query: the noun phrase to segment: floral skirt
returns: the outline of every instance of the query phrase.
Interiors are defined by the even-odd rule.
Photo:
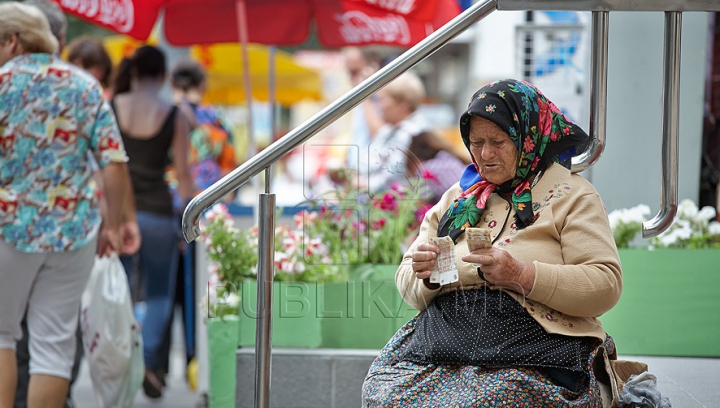
[[[556,384],[541,370],[528,367],[487,368],[469,365],[451,365],[419,364],[400,360],[399,356],[403,353],[415,328],[416,316],[398,331],[383,349],[371,366],[362,388],[363,407],[492,407],[502,406],[523,407],[603,407],[598,383],[591,366],[598,350],[592,350],[587,363],[590,374],[588,387],[576,393]],[[604,345],[608,350],[615,349],[612,339],[609,335]]]

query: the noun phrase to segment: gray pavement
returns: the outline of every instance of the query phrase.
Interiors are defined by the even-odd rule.
[[[170,372],[167,377],[167,386],[161,399],[155,400],[151,400],[144,395],[141,387],[136,396],[133,408],[196,408],[201,399],[199,395],[190,390],[185,380],[184,367],[185,356],[182,344],[172,346],[171,357]],[[86,362],[83,363],[79,377],[73,389],[73,399],[76,404],[76,408],[97,408],[99,405],[96,400],[93,391],[88,368]]]
[[[181,324],[182,315],[179,309],[175,312],[173,323],[169,373],[166,378],[167,386],[161,399],[151,400],[144,395],[141,387],[136,396],[133,408],[192,408],[201,407],[201,396],[191,391],[185,379],[185,352]],[[83,360],[78,378],[72,390],[72,396],[77,408],[98,408],[99,404],[95,398],[86,360]]]
[[[658,380],[658,388],[664,396],[669,398],[674,408],[687,408],[704,407],[711,408],[720,407],[720,358],[709,359],[705,358],[650,357],[644,356],[621,356],[622,359],[641,361],[648,364],[648,371],[656,376]]]
[[[720,358],[686,358],[635,356],[623,356],[619,358],[645,362],[649,367],[649,371],[658,377],[658,387],[662,395],[668,397],[675,408],[711,408],[720,407]],[[171,368],[168,380],[168,387],[162,399],[156,401],[146,398],[140,389],[133,408],[158,408],[162,407],[183,408],[195,408],[201,400],[200,396],[190,391],[185,381],[183,370],[184,353],[182,345],[173,345]],[[88,373],[87,366],[83,366],[80,377],[73,391],[77,408],[94,408],[98,406],[94,398],[91,382]]]

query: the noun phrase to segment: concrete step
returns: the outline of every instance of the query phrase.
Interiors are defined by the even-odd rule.
[[[361,403],[361,387],[370,366],[378,354],[379,350],[335,349],[289,349],[273,348],[272,355],[271,392],[270,403],[271,407],[293,408],[338,408],[359,407]],[[237,354],[237,408],[254,408],[255,348],[239,348]]]

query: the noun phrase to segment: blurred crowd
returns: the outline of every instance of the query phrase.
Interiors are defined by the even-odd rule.
[[[125,267],[142,330],[146,371],[143,389],[149,398],[161,398],[169,365],[171,323],[176,302],[186,309],[185,295],[194,293],[192,246],[186,245],[180,234],[180,217],[189,199],[236,167],[231,131],[214,108],[202,103],[206,79],[202,66],[188,59],[168,68],[164,53],[154,46],[142,46],[114,68],[100,38],[80,37],[65,45],[67,19],[54,3],[41,0],[2,3],[0,15],[1,70],[3,96],[27,86],[42,87],[47,104],[31,97],[12,105],[3,104],[1,136],[5,142],[0,162],[5,169],[25,139],[38,150],[45,130],[63,125],[62,134],[69,145],[52,144],[47,154],[64,155],[60,174],[65,180],[42,181],[48,172],[56,171],[57,161],[49,159],[32,168],[25,176],[38,184],[18,189],[18,180],[4,172],[0,191],[7,204],[9,196],[22,214],[16,223],[6,207],[2,237],[10,258],[30,267],[24,254],[31,254],[39,260],[33,271],[1,270],[0,275],[6,283],[22,272],[24,282],[3,286],[19,294],[14,300],[4,296],[0,321],[0,360],[18,366],[18,371],[1,369],[0,407],[51,407],[72,406],[69,389],[77,374],[83,350],[78,322],[79,301],[95,255],[118,252]],[[67,220],[55,209],[50,216],[84,225],[84,230],[53,247],[52,230],[25,238],[8,232],[22,222],[41,223],[45,207],[29,196],[45,194],[58,183],[65,193]],[[53,267],[47,258],[73,254],[75,276]],[[40,293],[40,288],[53,278],[73,287],[66,292]],[[194,358],[194,327],[185,327],[187,362]],[[11,119],[24,109],[40,114],[17,124]],[[172,101],[165,100],[160,92],[169,77],[174,92]],[[30,72],[35,85],[17,80]],[[93,237],[100,224],[99,240]]]
[[[142,329],[145,367],[144,392],[150,399],[163,396],[169,365],[171,328],[175,306],[179,304],[185,313],[192,313],[197,301],[186,302],[186,296],[194,294],[194,246],[183,241],[179,224],[185,205],[197,193],[217,181],[240,163],[233,146],[233,129],[215,107],[203,103],[207,82],[206,73],[199,63],[186,59],[170,67],[162,50],[150,45],[141,46],[115,67],[100,38],[80,37],[66,44],[67,20],[56,4],[43,0],[0,3],[0,168],[0,205],[4,220],[0,228],[0,250],[7,265],[0,267],[4,290],[0,296],[0,366],[17,366],[17,370],[0,370],[0,407],[72,407],[71,390],[83,353],[78,313],[81,295],[95,256],[119,253],[129,281],[137,317]],[[341,155],[342,159],[319,164],[326,187],[348,186],[367,190],[371,194],[392,188],[411,188],[421,192],[430,206],[458,179],[471,160],[466,150],[448,143],[416,109],[427,98],[421,78],[410,72],[398,78],[351,112],[351,137]],[[347,73],[353,87],[379,70],[388,60],[372,49],[346,48],[343,53]],[[187,363],[194,359],[194,327],[184,327]],[[172,100],[165,99],[161,90],[169,80],[172,87]],[[60,256],[73,257],[62,269]],[[25,99],[7,102],[12,94]],[[53,143],[43,144],[50,134]],[[70,222],[78,226],[70,233]],[[51,210],[43,203],[53,201]]]

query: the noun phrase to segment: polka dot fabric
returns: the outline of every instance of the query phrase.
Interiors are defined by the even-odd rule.
[[[585,337],[573,337],[547,333],[534,318],[529,315],[522,306],[505,292],[500,290],[490,290],[485,287],[478,289],[453,291],[438,297],[418,316],[413,336],[400,359],[420,363],[453,364],[469,364],[487,367],[528,366],[548,367],[565,369],[580,373],[584,372],[590,350],[596,339]]]
[[[418,317],[415,317],[398,331],[383,349],[370,368],[362,389],[363,407],[485,407],[568,407],[601,408],[602,404],[598,382],[590,368],[598,350],[593,348],[584,364],[584,370],[588,372],[587,385],[578,392],[573,392],[553,382],[541,368],[522,366],[494,367],[466,364],[446,364],[418,363],[402,359],[416,332]],[[614,341],[608,335],[605,345],[606,350],[614,350]]]

